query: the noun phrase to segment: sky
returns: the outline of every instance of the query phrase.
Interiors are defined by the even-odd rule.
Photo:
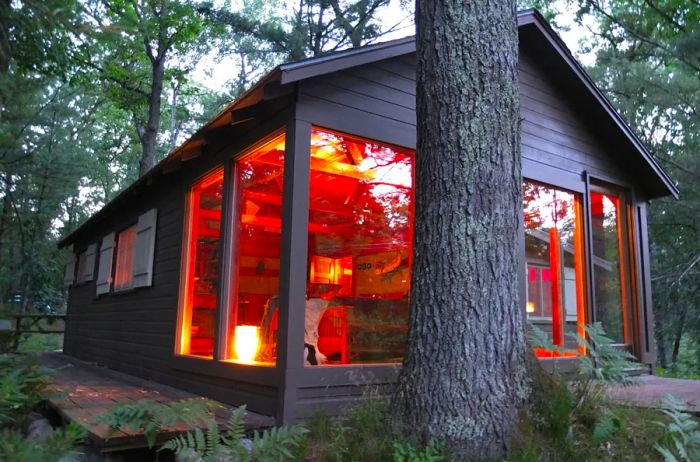
[[[580,40],[592,34],[587,27],[576,24],[573,11],[569,8],[563,0],[553,3],[554,8],[558,11],[557,22],[564,30],[559,31],[562,38],[577,59],[585,66],[592,65],[595,59],[594,54],[590,52],[586,53],[580,45]],[[220,90],[225,87],[226,81],[231,78],[232,70],[238,67],[236,61],[231,58],[216,62],[213,55],[205,57],[195,71],[194,79],[201,84],[213,90]],[[392,0],[390,5],[382,11],[378,17],[387,28],[396,24],[398,20],[405,17],[407,13],[400,5],[400,0]],[[413,35],[415,32],[413,24],[404,24],[397,30],[382,37],[381,41],[391,40]],[[243,3],[239,0],[234,0],[233,8],[241,8]],[[217,0],[215,4],[223,3],[223,0]],[[592,23],[588,24],[592,28]]]

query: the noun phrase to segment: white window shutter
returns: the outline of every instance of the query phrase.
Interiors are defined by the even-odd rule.
[[[113,232],[103,237],[100,248],[98,274],[96,284],[96,294],[98,295],[106,293],[109,293],[112,282],[112,276],[113,256],[115,244],[115,233]]]
[[[86,248],[85,255],[85,264],[83,270],[83,274],[81,279],[86,282],[88,281],[92,281],[94,278],[95,263],[97,250],[97,244],[93,243]]]
[[[70,253],[68,262],[66,263],[64,275],[64,286],[67,287],[73,284],[75,279],[75,275],[76,257],[75,253],[73,251],[73,245],[70,248]]]
[[[153,208],[140,216],[136,225],[136,233],[135,252],[133,262],[133,287],[144,287],[152,285],[153,265],[155,246],[157,209]]]

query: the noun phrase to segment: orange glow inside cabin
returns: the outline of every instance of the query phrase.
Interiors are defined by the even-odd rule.
[[[134,225],[118,233],[117,242],[117,254],[114,281],[114,287],[115,291],[130,289],[132,287],[133,273],[132,271],[135,246],[136,231]]]
[[[590,193],[591,211],[592,244],[593,258],[600,263],[594,274],[593,285],[595,296],[595,308],[596,320],[601,322],[608,336],[620,344],[631,343],[631,335],[629,331],[630,303],[628,292],[630,271],[626,253],[629,248],[627,231],[623,228],[627,218],[624,201],[621,194],[598,192],[594,191]]]
[[[585,320],[585,287],[583,255],[581,198],[577,194],[525,180],[523,187],[523,192],[526,244],[527,286],[526,316],[533,325],[547,333],[557,351],[539,347],[534,349],[536,355],[541,358],[573,356],[581,352],[575,337],[582,333]]]
[[[212,358],[214,349],[218,267],[223,190],[223,169],[218,169],[194,184],[189,194],[188,245],[187,250],[184,295],[184,305],[181,311],[180,354],[191,355]]]
[[[412,151],[314,127],[311,138],[306,306],[303,361],[308,365],[389,363],[402,361],[408,322],[413,226],[414,155]],[[233,225],[229,306],[223,307],[226,340],[222,356],[227,360],[248,364],[275,365],[279,304],[279,281],[285,146],[284,134],[258,145],[234,164],[232,183]],[[585,322],[585,285],[583,255],[581,197],[575,193],[528,181],[523,184],[526,237],[527,285],[526,314],[529,320],[552,337],[552,343],[562,350],[534,349],[538,357],[574,356],[582,352],[571,334],[581,333]],[[180,353],[212,358],[213,354],[217,279],[223,188],[223,168],[194,184],[190,192],[188,260],[181,324]]]

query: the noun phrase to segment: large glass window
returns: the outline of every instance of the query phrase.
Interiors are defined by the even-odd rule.
[[[553,344],[574,352],[577,347],[577,341],[566,334],[580,334],[585,318],[584,313],[584,271],[581,208],[579,195],[549,186],[527,181],[523,184],[523,198],[525,233],[525,243],[527,270],[526,280],[527,294],[526,312],[529,320],[550,335]],[[557,354],[543,349],[536,349],[535,353],[540,357],[549,357]]]
[[[233,172],[233,253],[230,290],[231,302],[226,318],[227,336],[225,359],[243,363],[275,365],[278,324],[278,302],[282,210],[283,194],[285,138],[281,135],[253,149],[236,162]]]
[[[180,311],[180,341],[179,354],[200,356],[209,358],[213,357],[216,324],[215,318],[217,299],[217,286],[223,189],[223,169],[219,169],[192,185],[189,195],[188,213],[185,244],[187,247],[186,252],[183,294],[183,304]]]
[[[408,321],[408,306],[410,283],[412,228],[413,174],[414,156],[412,151],[316,128],[312,130],[311,145],[310,197],[308,234],[308,278],[305,320],[305,360],[307,365],[399,362],[403,359]]]
[[[631,343],[628,327],[628,321],[630,309],[629,296],[629,275],[626,209],[624,198],[620,193],[601,189],[592,191],[590,195],[594,269],[595,319],[601,322],[609,337],[621,344]]]

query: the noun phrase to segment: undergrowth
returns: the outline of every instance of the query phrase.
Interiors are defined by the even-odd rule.
[[[697,454],[691,452],[700,438],[695,421],[677,407],[669,405],[667,411],[627,407],[607,400],[607,389],[612,386],[633,386],[637,380],[628,374],[629,370],[638,367],[629,353],[616,349],[599,324],[586,326],[586,338],[578,338],[579,345],[586,349],[587,355],[578,357],[578,368],[573,376],[562,377],[558,372],[551,373],[536,365],[532,406],[529,412],[521,413],[519,437],[513,440],[506,461],[514,462],[564,461],[568,462],[601,461],[658,461],[677,462],[700,461]],[[530,340],[533,346],[564,352],[562,348],[547,344],[547,335],[531,326]],[[685,453],[692,454],[684,459]]]
[[[46,434],[31,438],[27,436],[29,423],[41,416],[35,413],[41,401],[47,396],[48,377],[52,371],[39,365],[33,357],[13,355],[0,355],[0,461],[25,462],[48,462],[57,461],[66,462],[77,459],[80,454],[78,449],[85,435],[84,428],[74,423],[60,429],[48,429]]]

